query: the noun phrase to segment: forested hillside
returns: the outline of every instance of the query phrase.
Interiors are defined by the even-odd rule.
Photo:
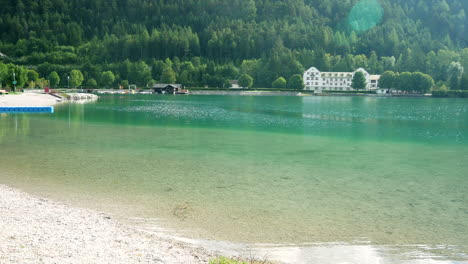
[[[47,79],[53,71],[58,72],[58,85],[65,86],[71,70],[80,70],[83,74],[82,86],[113,86],[130,83],[145,87],[148,83],[173,81],[189,86],[222,86],[244,74],[252,75],[255,87],[270,87],[278,77],[290,78],[294,74],[301,74],[308,67],[315,66],[321,70],[350,71],[362,66],[373,73],[381,73],[387,70],[402,72],[422,72],[430,74],[440,85],[444,83],[452,89],[468,89],[468,60],[468,19],[465,13],[468,9],[468,1],[464,0],[182,0],[0,0],[0,52],[7,56],[0,59],[5,63],[11,63],[33,69]],[[19,81],[23,83],[33,80],[24,73]],[[9,74],[3,74],[3,84],[8,83]],[[8,67],[0,65],[0,73],[7,71]]]

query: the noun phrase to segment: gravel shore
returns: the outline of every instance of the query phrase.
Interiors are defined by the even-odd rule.
[[[36,197],[4,185],[0,185],[0,263],[158,263],[207,263],[212,256],[207,250],[162,237],[155,234],[139,230],[123,225],[106,214],[80,208],[75,208],[66,204]]]
[[[10,95],[0,95],[0,106],[9,107],[27,106],[29,107],[48,106],[52,106],[61,101],[57,98],[52,96],[44,93],[26,92],[25,93]]]

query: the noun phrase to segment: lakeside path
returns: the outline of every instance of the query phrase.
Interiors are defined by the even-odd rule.
[[[7,107],[18,107],[22,106],[27,107],[52,106],[53,106],[61,101],[57,98],[52,96],[44,93],[28,92],[23,93],[19,94],[4,95],[0,95],[0,106]]]
[[[81,208],[75,208],[69,205],[33,196],[13,188],[0,184],[0,263],[188,263],[207,263],[213,254],[201,248],[195,248],[187,244],[170,239],[161,237],[155,234],[135,229],[122,224],[105,214]]]

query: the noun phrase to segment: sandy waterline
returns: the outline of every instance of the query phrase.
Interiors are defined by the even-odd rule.
[[[9,107],[30,106],[28,107],[49,106],[53,106],[61,101],[57,98],[52,96],[44,93],[30,92],[25,92],[25,93],[14,95],[0,95],[0,106]]]
[[[0,263],[207,263],[215,254],[202,248],[196,248],[188,244],[123,225],[106,214],[80,208],[76,208],[69,205],[37,197],[4,185],[0,185]]]

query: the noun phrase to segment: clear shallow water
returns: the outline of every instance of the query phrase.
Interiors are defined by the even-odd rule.
[[[98,103],[58,106],[54,115],[0,115],[0,182],[41,194],[114,213],[132,223],[149,228],[165,227],[175,229],[184,237],[222,240],[235,242],[289,245],[281,250],[270,251],[297,262],[309,262],[326,259],[339,255],[350,263],[358,263],[344,256],[369,253],[369,263],[376,263],[376,257],[384,259],[378,263],[401,263],[401,259],[414,259],[416,255],[423,258],[464,261],[468,260],[468,198],[468,101],[452,99],[319,97],[171,96],[114,96],[102,97]]]

